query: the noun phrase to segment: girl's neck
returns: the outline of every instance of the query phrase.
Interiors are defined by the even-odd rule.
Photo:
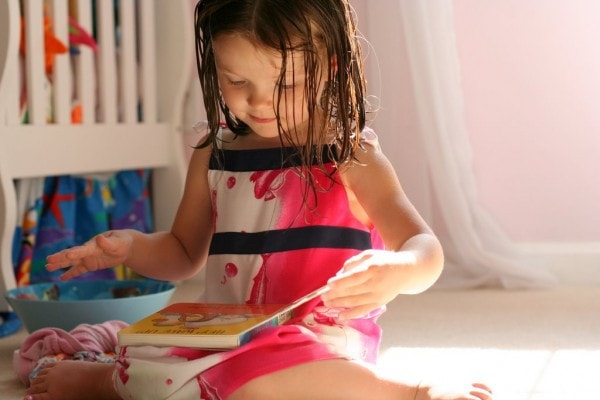
[[[271,148],[282,147],[282,143],[279,137],[263,137],[253,133],[241,136],[237,136],[228,130],[223,133],[223,149],[228,150],[250,150]]]
[[[230,150],[247,150],[264,149],[282,147],[290,147],[298,145],[305,145],[305,139],[300,137],[297,143],[290,143],[285,137],[281,138],[279,136],[265,137],[252,132],[243,136],[237,136],[229,131],[223,131],[223,149]]]

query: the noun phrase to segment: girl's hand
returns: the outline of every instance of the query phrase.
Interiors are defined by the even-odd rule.
[[[397,295],[403,292],[410,292],[410,287],[407,287],[407,278],[411,275],[410,270],[417,267],[415,257],[412,252],[397,252],[382,250],[367,250],[346,261],[341,273],[332,278],[328,281],[329,291],[321,297],[326,307],[345,308],[340,314],[339,318],[343,320],[363,316],[393,300]]]
[[[88,272],[109,268],[122,264],[126,260],[132,246],[133,238],[131,234],[126,231],[109,231],[96,236],[83,245],[60,251],[47,257],[47,262],[46,269],[50,272],[71,267],[59,277],[63,280],[67,280]]]

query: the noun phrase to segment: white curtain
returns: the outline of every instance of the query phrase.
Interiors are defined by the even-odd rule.
[[[464,287],[493,286],[507,288],[542,287],[552,285],[556,279],[539,266],[535,266],[516,250],[515,244],[509,240],[478,202],[477,189],[471,162],[471,148],[464,120],[463,103],[458,56],[456,47],[452,0],[388,0],[367,1],[354,0],[360,26],[369,40],[369,34],[376,30],[375,41],[371,40],[373,51],[379,55],[378,71],[383,91],[388,97],[382,99],[381,113],[393,113],[391,104],[406,104],[403,92],[411,88],[399,87],[391,93],[386,80],[404,71],[401,66],[384,65],[385,60],[397,63],[397,58],[391,58],[387,51],[394,51],[393,40],[406,41],[398,48],[405,50],[408,66],[405,70],[412,84],[414,108],[417,114],[414,134],[420,138],[420,143],[414,147],[418,154],[411,159],[423,158],[413,170],[425,169],[428,181],[421,180],[415,203],[427,218],[442,241],[446,256],[445,271],[438,283],[438,287]],[[385,126],[385,117],[378,116],[377,129],[385,145],[386,129],[398,130],[398,126]],[[373,67],[373,59],[367,65]]]

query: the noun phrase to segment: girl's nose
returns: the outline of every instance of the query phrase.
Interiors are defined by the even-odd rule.
[[[260,106],[273,106],[273,99],[274,93],[272,88],[254,88],[249,94],[248,98],[248,102],[251,106],[255,107]]]

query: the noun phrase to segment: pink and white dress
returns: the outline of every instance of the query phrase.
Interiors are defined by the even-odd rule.
[[[323,154],[327,173],[334,175],[335,183],[316,166],[310,168],[316,187],[313,192],[299,175],[307,171],[297,168],[298,161],[291,147],[254,150],[219,150],[210,161],[209,180],[214,212],[214,230],[206,270],[206,290],[201,300],[205,302],[226,303],[288,303],[322,286],[341,269],[346,259],[367,249],[381,247],[381,241],[373,228],[362,224],[351,213],[345,188],[340,182],[335,163],[325,149]],[[375,321],[383,310],[378,310],[364,317],[341,323],[335,319],[335,310],[327,310],[318,298],[303,307],[297,317],[286,325],[265,330],[248,344],[238,349],[218,352],[184,348],[126,347],[121,349],[115,381],[117,389],[124,398],[189,399],[225,399],[243,384],[256,377],[306,362],[336,358],[346,358],[375,363],[382,332]],[[369,145],[377,145],[374,133],[366,130]]]

